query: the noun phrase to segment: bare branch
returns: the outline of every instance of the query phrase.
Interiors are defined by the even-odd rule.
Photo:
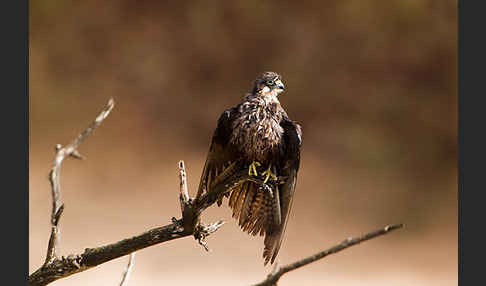
[[[203,194],[199,201],[189,198],[189,202],[185,204],[181,219],[172,218],[172,224],[161,227],[155,228],[139,235],[118,242],[95,248],[87,248],[82,254],[70,255],[67,258],[55,259],[50,263],[41,267],[29,276],[29,285],[46,285],[54,281],[91,268],[112,260],[129,254],[144,248],[176,239],[192,236],[207,250],[209,249],[205,240],[208,236],[216,231],[223,225],[223,220],[206,226],[201,224],[199,217],[203,210],[216,202],[219,194],[224,194],[232,186],[234,186],[246,179],[253,179],[259,182],[262,181],[256,178],[250,178],[248,175],[248,168],[236,173],[235,177],[227,178],[214,186],[214,192]]]
[[[58,223],[64,209],[64,205],[62,203],[61,205],[51,220],[51,233],[48,245],[47,253],[46,258],[44,264],[46,264],[50,263],[53,259],[57,257],[57,255],[56,251],[58,248],[59,236],[60,236],[59,232]]]
[[[277,285],[278,280],[286,273],[311,263],[321,259],[331,254],[333,254],[360,243],[374,238],[388,233],[394,230],[402,228],[404,224],[396,224],[392,225],[389,225],[381,229],[368,233],[356,238],[349,237],[349,238],[334,246],[330,248],[305,258],[290,264],[286,265],[282,267],[276,271],[275,270],[270,273],[265,280],[252,286],[270,286]]]
[[[200,211],[199,209],[202,205],[193,203],[195,201],[189,198],[189,202],[185,206],[182,219],[178,220],[175,218],[171,219],[173,223],[162,227],[155,228],[146,232],[128,239],[124,239],[118,242],[95,248],[88,248],[81,254],[71,255],[66,258],[55,259],[50,263],[40,268],[29,276],[29,285],[46,285],[54,281],[91,268],[114,259],[121,257],[144,248],[172,240],[190,236],[194,236],[207,250],[207,245],[205,241],[206,237],[217,230],[222,226],[223,222],[219,221],[208,226],[200,225],[199,218]],[[216,203],[216,198],[210,194],[206,194],[202,196],[204,206]],[[217,186],[218,191],[225,186]],[[248,175],[248,169],[244,172]]]
[[[58,225],[64,207],[61,201],[60,170],[61,164],[65,158],[71,156],[75,158],[81,159],[82,157],[77,150],[77,148],[81,142],[95,130],[110,113],[114,106],[114,101],[111,97],[108,102],[96,119],[91,123],[89,127],[85,130],[75,139],[71,143],[64,147],[59,144],[56,145],[56,154],[53,166],[49,173],[49,180],[51,185],[52,195],[51,229],[51,235],[49,241],[46,257],[44,264],[50,263],[55,259],[59,257],[57,253],[60,237],[60,233]]]
[[[132,252],[129,257],[129,260],[125,270],[122,276],[122,279],[120,283],[120,286],[126,286],[128,283],[129,278],[131,271],[133,267],[134,262],[135,252]]]
[[[202,225],[198,225],[194,234],[195,239],[198,240],[199,244],[204,247],[205,250],[209,252],[210,250],[208,247],[206,240],[205,242],[206,237],[215,232],[225,223],[221,220],[217,222],[206,226]]]
[[[93,267],[120,257],[124,256],[141,249],[168,241],[189,236],[193,234],[185,232],[181,226],[180,220],[176,222],[165,226],[152,229],[139,235],[110,244],[94,248],[86,248],[82,254],[71,255],[59,259],[55,259],[50,263],[41,267],[29,276],[29,285],[46,285],[54,281],[71,275],[80,272],[87,270]]]
[[[185,205],[189,203],[189,197],[187,185],[186,172],[185,168],[184,161],[180,161],[179,164],[179,168],[180,188],[180,194],[181,210],[181,214],[182,212],[183,214]]]
[[[59,257],[57,253],[59,238],[59,231],[58,224],[65,206],[61,203],[60,172],[61,164],[66,157],[82,158],[77,149],[81,142],[95,130],[109,114],[114,106],[114,100],[110,99],[102,111],[92,123],[72,142],[64,147],[56,144],[56,155],[53,167],[49,174],[49,178],[52,188],[53,207],[51,219],[52,229],[45,262],[41,267],[29,276],[29,285],[46,285],[54,281],[88,269],[106,262],[126,255],[147,247],[174,239],[192,236],[208,251],[205,239],[220,228],[223,224],[222,220],[209,225],[202,225],[199,218],[202,210],[215,202],[217,198],[203,196],[204,205],[197,204],[188,195],[186,173],[183,161],[179,162],[180,180],[180,198],[182,214],[182,220],[173,219],[171,224],[153,229],[134,237],[122,240],[118,242],[95,248],[86,248],[82,254],[70,255],[66,257]],[[215,187],[223,191],[222,184]],[[232,183],[224,181],[225,184]]]

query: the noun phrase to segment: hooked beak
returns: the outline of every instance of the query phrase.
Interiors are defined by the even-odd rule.
[[[281,80],[277,80],[275,83],[277,88],[281,89],[282,90],[286,89],[285,88],[285,87]]]

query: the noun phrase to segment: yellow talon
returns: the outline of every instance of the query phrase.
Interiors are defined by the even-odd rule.
[[[268,169],[261,174],[266,176],[265,177],[264,183],[268,183],[267,182],[271,177],[273,180],[277,180],[279,178],[276,176],[277,175],[273,173],[271,169],[271,165],[269,165]]]
[[[261,165],[258,161],[254,161],[250,164],[248,172],[249,177],[250,175],[251,177],[253,173],[255,176],[259,176],[258,175],[256,167],[262,166]]]

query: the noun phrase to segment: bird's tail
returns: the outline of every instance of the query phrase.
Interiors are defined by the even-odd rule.
[[[272,233],[267,233],[264,240],[264,252],[263,250],[264,265],[267,265],[269,261],[272,265],[279,251],[282,241],[282,230],[278,230]]]
[[[281,227],[272,229],[272,231],[268,232],[265,238],[264,243],[264,250],[263,254],[264,260],[264,266],[269,262],[273,264],[277,256],[281,246],[284,236],[285,231],[289,220],[289,216],[292,205],[296,181],[297,169],[292,169],[286,181],[283,185],[279,187],[281,192],[280,200],[281,204]]]

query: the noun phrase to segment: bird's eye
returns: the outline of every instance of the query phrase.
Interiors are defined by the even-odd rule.
[[[273,85],[274,85],[274,81],[272,80],[268,80],[267,79],[266,84],[270,86]]]

